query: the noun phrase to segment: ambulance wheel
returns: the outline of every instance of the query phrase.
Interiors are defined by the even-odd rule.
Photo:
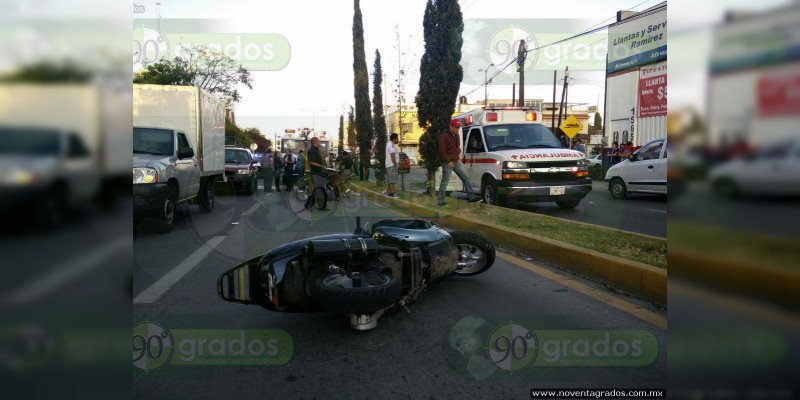
[[[481,191],[484,202],[488,204],[495,205],[501,205],[502,203],[500,199],[496,181],[491,178],[484,180]]]

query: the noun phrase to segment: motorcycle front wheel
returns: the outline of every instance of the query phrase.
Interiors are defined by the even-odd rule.
[[[390,306],[398,301],[401,296],[401,282],[397,279],[384,274],[376,274],[364,276],[359,279],[354,279],[345,275],[337,274],[331,274],[317,279],[311,290],[311,297],[318,306],[324,309],[350,314],[357,314],[370,313]]]
[[[449,232],[456,244],[459,258],[458,263],[458,267],[455,272],[456,275],[467,276],[477,275],[486,271],[493,265],[496,257],[496,252],[492,243],[483,236],[472,232],[460,231]]]

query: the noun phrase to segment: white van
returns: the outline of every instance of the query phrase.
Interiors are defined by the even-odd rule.
[[[625,198],[630,193],[667,194],[667,138],[658,138],[647,143],[621,162],[612,166],[607,172],[604,181],[608,183],[609,190],[615,199]]]
[[[538,113],[533,110],[517,108],[481,108],[454,116],[461,122],[462,161],[473,186],[473,192],[480,193],[486,203],[495,205],[555,201],[560,208],[574,208],[592,189],[591,180],[588,176],[588,166],[584,153],[566,149],[554,134],[538,120]],[[447,191],[460,191],[464,188],[456,174],[452,174],[447,187]]]

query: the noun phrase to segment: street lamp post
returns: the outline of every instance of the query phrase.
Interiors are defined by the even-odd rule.
[[[495,65],[492,63],[484,69],[479,69],[479,72],[484,72],[485,74],[484,86],[485,90],[484,103],[484,107],[488,106],[487,105],[488,89],[488,69]]]
[[[312,130],[314,133],[315,138],[316,136],[315,121],[315,117],[316,113],[327,111],[327,109],[325,109],[313,111],[305,109],[300,110],[306,112],[313,114],[312,115]]]

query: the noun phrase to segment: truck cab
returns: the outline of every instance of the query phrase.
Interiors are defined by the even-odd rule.
[[[495,205],[555,201],[560,208],[574,208],[592,189],[591,180],[588,176],[588,164],[583,153],[565,148],[555,135],[537,120],[539,115],[536,111],[518,108],[483,108],[456,115],[461,123],[460,133],[462,152],[461,157],[475,193],[480,193],[486,203]],[[447,190],[460,190],[460,181],[452,174]]]

